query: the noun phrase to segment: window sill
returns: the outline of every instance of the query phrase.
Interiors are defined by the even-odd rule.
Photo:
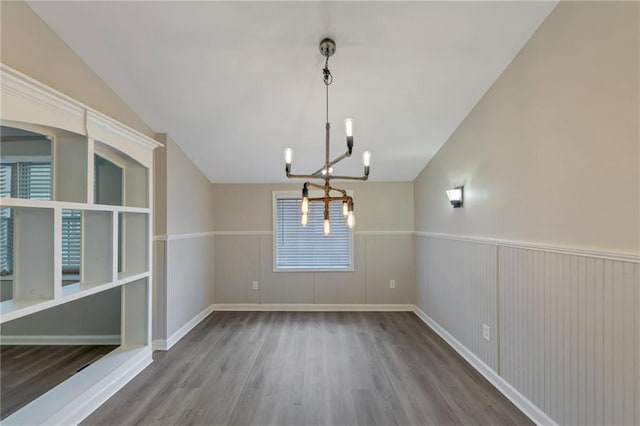
[[[319,272],[355,272],[355,269],[353,267],[345,268],[286,268],[280,268],[274,267],[272,272],[276,273],[285,272],[283,273],[292,272],[310,272],[314,273]]]

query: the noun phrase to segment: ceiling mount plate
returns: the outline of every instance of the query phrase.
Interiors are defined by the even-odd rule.
[[[323,56],[328,58],[334,54],[336,50],[336,45],[334,41],[332,39],[328,38],[324,38],[320,43],[319,48],[320,52]]]

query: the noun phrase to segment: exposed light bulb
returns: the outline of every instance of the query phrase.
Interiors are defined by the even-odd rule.
[[[284,152],[285,156],[285,163],[287,164],[291,164],[292,162],[293,152],[291,148],[286,148]]]
[[[363,160],[363,164],[365,167],[369,167],[370,166],[370,162],[371,154],[369,151],[365,151],[362,156]]]
[[[331,167],[329,167],[328,172],[329,170],[329,174],[333,173],[333,170],[335,170]],[[322,170],[322,175],[326,175],[327,174],[327,170],[325,169]]]
[[[331,226],[329,220],[330,219],[325,219],[324,222],[323,227],[323,231],[325,235],[329,235],[331,232]]]
[[[308,215],[305,213],[304,212],[301,216],[301,225],[305,228],[308,223]]]
[[[343,216],[347,216],[349,212],[348,205],[347,201],[343,201],[342,206],[342,212]]]
[[[351,118],[347,118],[344,120],[346,136],[348,137],[352,137],[353,135],[353,119]]]
[[[347,226],[350,230],[351,229],[355,226],[355,216],[353,212],[354,211],[352,211],[348,213],[347,220]]]
[[[301,213],[305,214],[305,215],[309,213],[309,201],[308,197],[303,197],[301,205]]]

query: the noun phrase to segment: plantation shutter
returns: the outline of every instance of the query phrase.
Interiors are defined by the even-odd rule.
[[[342,213],[342,204],[338,202],[330,203],[331,235],[323,235],[323,205],[314,203],[310,204],[310,212],[307,226],[303,227],[300,223],[300,216],[301,200],[290,198],[276,198],[275,225],[275,241],[276,269],[314,269],[319,270],[352,269],[352,238],[351,231],[346,225]]]

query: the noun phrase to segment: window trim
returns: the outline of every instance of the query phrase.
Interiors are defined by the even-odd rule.
[[[354,229],[349,229],[349,262],[350,266],[347,268],[278,268],[276,260],[277,256],[277,237],[276,233],[277,203],[278,199],[301,199],[301,191],[285,190],[274,190],[272,193],[272,265],[274,273],[307,272],[355,272],[354,251]],[[317,190],[309,190],[309,197],[322,197],[324,192]],[[353,190],[347,190],[347,194],[352,197],[354,196]]]

